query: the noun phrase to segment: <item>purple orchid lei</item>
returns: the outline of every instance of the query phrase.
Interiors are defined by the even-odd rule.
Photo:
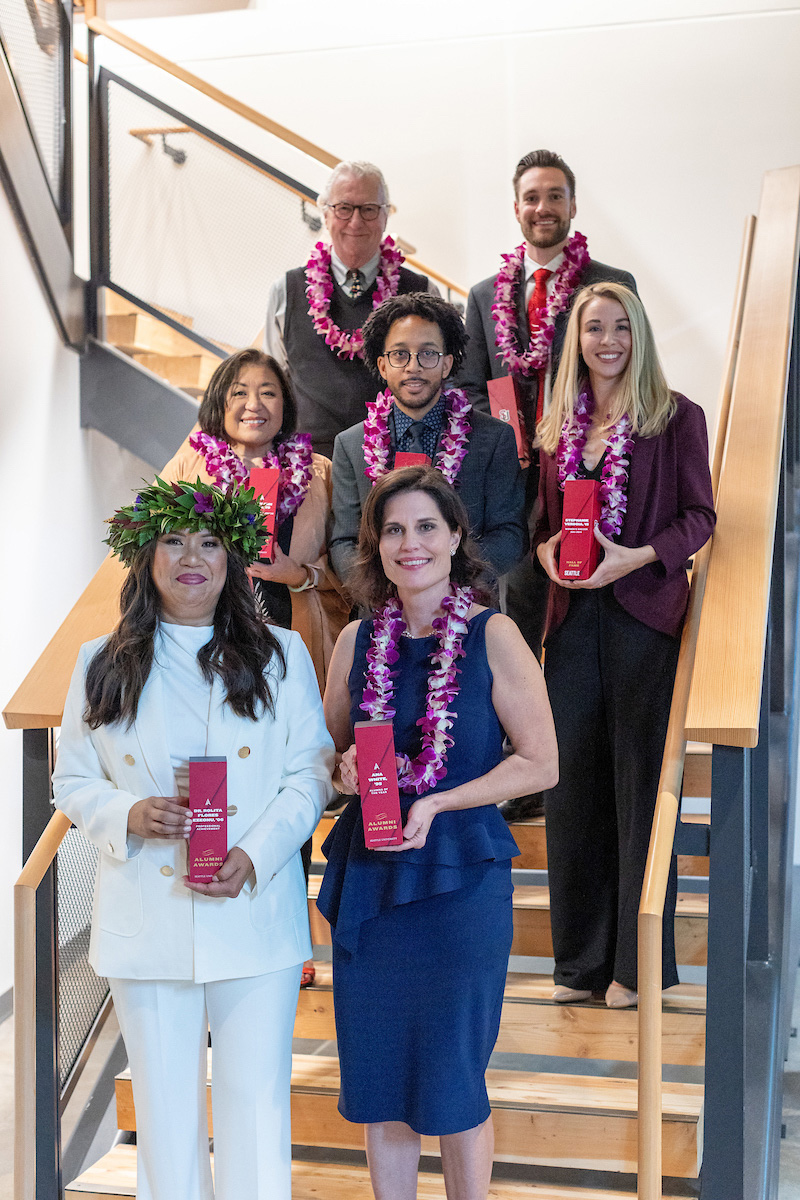
[[[627,506],[627,489],[629,458],[633,446],[631,418],[624,414],[610,430],[605,442],[607,449],[602,469],[599,492],[601,505],[600,531],[611,540],[620,534]],[[559,487],[563,492],[566,481],[581,478],[584,448],[595,407],[594,397],[590,391],[581,391],[575,404],[572,416],[565,421],[560,434],[557,452]]]
[[[471,428],[469,417],[471,405],[464,392],[459,389],[451,389],[443,392],[446,405],[446,427],[440,439],[435,464],[450,485],[454,486],[468,448],[468,439]],[[374,484],[387,472],[391,449],[388,419],[394,400],[391,390],[387,389],[367,405],[367,417],[364,423],[364,443],[365,474]]]
[[[554,334],[556,317],[567,308],[571,296],[586,265],[590,261],[586,238],[577,231],[566,243],[563,262],[556,273],[554,284],[544,308],[539,310],[539,328],[532,333],[528,350],[523,351],[520,347],[517,333],[519,318],[517,304],[517,293],[522,280],[525,249],[525,242],[510,253],[502,256],[504,263],[497,275],[495,287],[495,299],[491,310],[496,326],[495,341],[505,365],[513,375],[529,376],[547,365]]]
[[[341,358],[351,360],[356,357],[363,358],[363,335],[360,328],[343,331],[330,318],[330,302],[334,287],[331,268],[331,250],[324,242],[317,242],[305,267],[306,281],[306,293],[309,303],[309,312],[315,330],[336,353]],[[406,260],[389,235],[381,243],[377,283],[373,301],[373,309],[378,308],[381,303],[397,294],[400,275],[400,266]]]
[[[456,715],[447,708],[459,693],[457,659],[465,656],[461,641],[468,630],[466,618],[475,597],[470,588],[454,587],[441,603],[444,616],[433,620],[432,627],[437,637],[438,647],[431,656],[432,669],[429,675],[425,715],[416,723],[423,730],[422,749],[414,759],[401,755],[402,764],[398,771],[398,782],[402,791],[419,795],[433,787],[446,776],[447,749],[454,744],[448,732]],[[360,708],[373,720],[389,720],[396,714],[391,702],[394,694],[393,673],[389,667],[399,659],[398,642],[406,628],[400,600],[393,599],[375,613],[370,648],[366,655],[368,664]]]
[[[297,512],[306,496],[313,473],[311,435],[297,433],[278,445],[277,452],[269,452],[263,456],[264,466],[280,469],[281,473],[277,511],[277,525],[281,524]],[[249,478],[248,468],[227,441],[202,432],[195,432],[189,439],[191,447],[203,456],[208,472],[218,487],[224,488],[231,484],[239,486],[246,485]]]

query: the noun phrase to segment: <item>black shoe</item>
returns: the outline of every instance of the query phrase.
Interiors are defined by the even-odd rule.
[[[501,802],[498,806],[500,812],[507,823],[517,822],[543,816],[545,810],[543,793],[537,793],[514,798]]]

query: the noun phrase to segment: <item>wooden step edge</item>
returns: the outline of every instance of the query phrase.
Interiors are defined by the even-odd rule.
[[[551,975],[523,972],[508,972],[504,995],[504,1001],[522,1005],[543,1005],[552,1006],[556,1004],[548,993],[552,992],[554,985]],[[679,984],[663,992],[663,1011],[678,1014],[704,1014],[706,1007],[706,989],[702,984]],[[331,961],[315,962],[316,982],[301,991],[301,1000],[304,995],[312,997],[316,994],[328,996],[333,989],[333,974]],[[579,1007],[606,1009],[602,999],[582,1001]],[[625,1013],[624,1009],[608,1010],[611,1014]],[[559,1008],[571,1008],[575,1006],[560,1004]]]
[[[515,909],[549,910],[549,888],[545,885],[518,884],[514,886],[513,905]],[[689,917],[708,917],[708,892],[678,892],[676,918]],[[322,877],[317,874],[310,874],[308,884],[308,898],[314,901],[318,898]]]
[[[491,1068],[486,1072],[486,1081],[491,1107],[529,1112],[544,1111],[571,1114],[595,1114],[624,1118],[636,1118],[637,1080],[627,1078],[503,1070]],[[338,1095],[339,1087],[338,1058],[319,1055],[293,1055],[293,1073],[292,1090],[294,1094]],[[701,1084],[681,1083],[665,1083],[663,1087],[664,1120],[698,1122],[702,1111],[704,1088]],[[615,1100],[606,1095],[604,1103],[593,1104],[586,1101],[587,1095],[611,1093]],[[307,1077],[311,1071],[328,1076],[324,1082],[315,1082]],[[525,1089],[536,1094],[535,1100],[524,1096]],[[513,1088],[518,1093],[514,1096],[507,1093]],[[580,1096],[580,1100],[573,1100],[571,1095]]]
[[[527,1112],[555,1112],[567,1115],[600,1115],[615,1118],[636,1118],[637,1080],[612,1077],[502,1070],[491,1068],[485,1074],[491,1108]],[[292,1093],[296,1095],[339,1096],[338,1058],[319,1055],[293,1054]],[[663,1120],[698,1123],[702,1112],[704,1088],[701,1084],[671,1083],[663,1085]],[[130,1089],[130,1071],[127,1067],[115,1077],[116,1088]],[[591,1104],[585,1097],[594,1093],[602,1096],[604,1092],[614,1093],[618,1099],[614,1103],[606,1096],[605,1103]],[[325,1081],[315,1082],[307,1077],[310,1071],[325,1075]],[[211,1052],[209,1052],[207,1084],[210,1088],[211,1070]],[[569,1092],[584,1097],[581,1102],[570,1099]],[[535,1100],[525,1096],[525,1089],[537,1093]],[[511,1086],[518,1093],[514,1096],[506,1094]]]
[[[373,1195],[367,1166],[298,1161],[292,1163],[292,1200],[337,1200],[372,1200]],[[136,1146],[119,1144],[65,1187],[65,1199],[104,1200],[108,1197],[133,1197],[135,1193],[136,1165]],[[541,1183],[494,1180],[490,1187],[488,1200],[633,1200],[632,1192],[624,1191],[555,1185]],[[418,1179],[418,1200],[445,1200],[443,1175],[432,1172],[420,1172]],[[662,1200],[679,1200],[665,1195]],[[213,1170],[213,1152],[210,1156]]]

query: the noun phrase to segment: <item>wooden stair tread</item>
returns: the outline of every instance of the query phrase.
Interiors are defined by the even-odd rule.
[[[110,288],[105,288],[104,293],[104,307],[107,315],[126,315],[140,313],[146,311],[133,302],[128,300]],[[187,328],[192,328],[194,318],[170,308],[158,305],[153,305],[158,311],[170,317]]]
[[[520,909],[549,911],[549,888],[545,885],[514,885],[513,903],[514,909]],[[676,912],[676,917],[708,917],[708,893],[678,893]],[[308,897],[313,900],[318,899],[322,876],[313,874],[309,877],[308,890]]]
[[[490,1070],[487,1074],[487,1086],[494,1116],[496,1161],[631,1172],[637,1169],[636,1081]],[[293,1143],[324,1148],[363,1149],[363,1127],[346,1121],[338,1111],[339,1060],[315,1055],[294,1055],[291,1102]],[[664,1115],[662,1131],[664,1175],[696,1179],[702,1156],[702,1086],[674,1084],[664,1086]],[[136,1120],[130,1081],[124,1074],[116,1079],[117,1119],[120,1129],[135,1130]],[[438,1137],[422,1137],[423,1154],[439,1155]],[[210,1087],[206,1088],[210,1133],[213,1128]]]
[[[513,905],[514,937],[511,955],[539,957],[552,957],[553,953],[550,920],[548,887],[539,885],[517,885],[514,890]],[[678,963],[685,965],[704,965],[707,960],[707,932],[708,896],[704,893],[679,893],[675,925],[676,954]],[[311,874],[309,881],[308,894],[312,944],[329,946],[331,939],[330,927],[315,904],[319,891],[322,876]]]
[[[634,1115],[637,1109],[637,1080],[622,1078],[488,1069],[485,1075],[491,1107],[515,1108],[530,1111],[537,1109],[564,1112],[603,1113],[621,1116]],[[292,1091],[308,1093],[339,1093],[340,1081],[338,1057],[309,1054],[292,1054]],[[696,1120],[702,1111],[703,1085],[689,1083],[663,1083],[662,1090],[664,1120]],[[115,1077],[118,1083],[130,1086],[130,1071],[128,1067]],[[212,1051],[208,1050],[207,1082],[210,1086],[212,1070]]]
[[[608,1010],[601,998],[572,1005],[552,1001],[553,981],[549,975],[510,973],[507,978],[496,1050],[503,1053],[552,1056],[577,1059],[636,1062],[638,1057],[638,1015],[635,1008]],[[705,1050],[705,989],[698,985],[678,985],[664,993],[662,1031],[663,1062],[676,1065],[703,1066]],[[319,963],[315,985],[300,992],[295,1023],[295,1037],[320,1041],[336,1041],[331,963]]]
[[[221,359],[207,353],[171,355],[137,352],[132,356],[136,362],[173,385],[186,391],[195,396],[204,392]]]
[[[294,1161],[292,1165],[292,1200],[372,1200],[373,1195],[367,1168],[363,1166]],[[136,1173],[136,1146],[118,1145],[65,1187],[65,1200],[80,1196],[84,1200],[103,1200],[107,1197],[135,1197]],[[488,1200],[633,1200],[631,1192],[579,1188],[535,1183],[506,1182],[498,1181],[491,1184]],[[420,1172],[418,1187],[418,1200],[445,1200],[444,1182],[440,1173]],[[666,1195],[663,1200],[677,1200]]]
[[[510,972],[507,977],[504,999],[509,1000],[545,1004],[554,1004],[551,994],[554,986],[552,975],[518,972]],[[699,984],[680,983],[663,991],[663,1003],[665,1010],[693,1012],[704,1012],[706,1007],[706,987]],[[316,976],[315,983],[302,991],[301,995],[312,996],[317,991],[331,991],[333,982],[332,964],[328,961],[315,962]],[[602,1001],[589,1001],[582,1004],[605,1007]],[[616,1015],[626,1010],[609,1010]],[[570,1005],[559,1005],[561,1009]]]
[[[621,1116],[635,1115],[637,1108],[637,1081],[619,1078],[524,1072],[490,1069],[485,1073],[491,1107],[599,1114],[603,1113]],[[293,1055],[292,1091],[316,1092],[339,1091],[339,1060],[334,1057],[314,1055]],[[662,1088],[664,1120],[698,1120],[702,1109],[703,1085],[682,1083],[665,1083]]]
[[[549,910],[549,890],[547,886],[541,885],[516,885],[514,889],[513,904],[515,909]],[[704,893],[678,893],[676,911],[676,918],[687,917],[708,917],[708,895]]]

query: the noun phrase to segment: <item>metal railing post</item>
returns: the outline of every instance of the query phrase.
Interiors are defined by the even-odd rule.
[[[705,1075],[706,1089],[701,1200],[745,1200],[743,1179],[744,1165],[745,1017],[747,928],[750,867],[749,822],[751,752],[745,748],[716,745],[712,754],[712,813],[709,891],[708,955]]]

